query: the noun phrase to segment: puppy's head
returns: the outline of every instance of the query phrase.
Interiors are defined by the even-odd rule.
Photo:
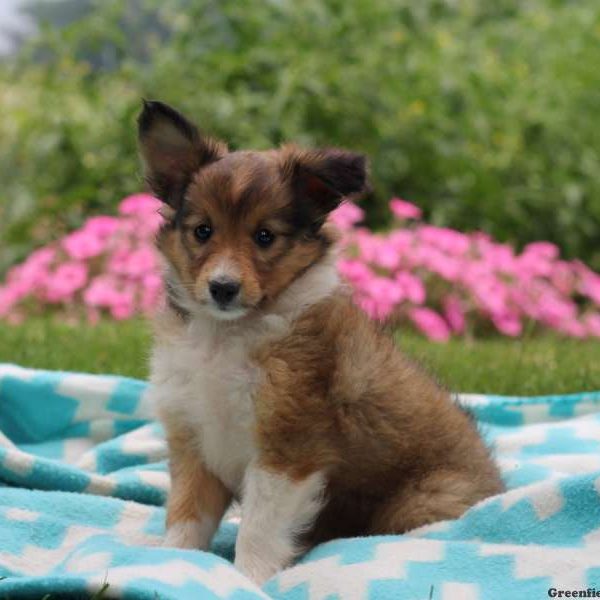
[[[158,246],[169,264],[166,286],[174,302],[190,311],[202,310],[221,320],[237,319],[269,304],[298,277],[320,261],[333,241],[325,221],[327,216],[345,197],[362,192],[367,184],[364,156],[338,149],[304,150],[291,146],[265,152],[247,151],[229,152],[225,144],[202,135],[187,119],[165,104],[146,101],[139,119],[139,142],[146,170],[146,178],[154,194],[165,203],[162,211],[166,221],[158,236]]]

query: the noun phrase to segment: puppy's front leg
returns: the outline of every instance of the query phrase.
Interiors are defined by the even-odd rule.
[[[206,468],[202,461],[197,439],[192,431],[186,427],[171,424],[165,425],[169,449],[169,468],[171,476],[171,489],[167,504],[166,535],[163,545],[171,547],[206,550],[231,499],[231,494],[220,480]]]
[[[295,543],[298,535],[310,527],[321,507],[325,480],[323,474],[316,472],[302,479],[294,479],[285,474],[266,469],[257,464],[252,464],[248,469],[245,476],[242,506],[242,519],[236,543],[235,566],[256,583],[261,585],[278,571],[288,566],[300,550]]]

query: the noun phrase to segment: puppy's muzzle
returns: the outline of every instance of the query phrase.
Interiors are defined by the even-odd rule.
[[[209,281],[209,291],[212,298],[217,305],[222,309],[226,308],[229,305],[239,296],[241,285],[238,281],[228,278],[220,278]]]

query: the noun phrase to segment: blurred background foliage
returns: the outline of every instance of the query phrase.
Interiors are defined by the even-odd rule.
[[[25,8],[40,30],[0,64],[0,273],[35,247],[58,237],[93,213],[113,212],[119,198],[142,187],[135,143],[135,118],[142,97],[160,98],[194,117],[204,130],[226,139],[232,147],[265,148],[289,139],[308,145],[341,145],[369,154],[375,192],[364,203],[372,225],[383,226],[388,198],[396,194],[421,205],[430,221],[464,230],[483,229],[500,239],[520,244],[545,238],[560,245],[568,257],[580,257],[600,270],[600,2],[593,0],[186,0],[56,0],[52,2],[29,2]]]

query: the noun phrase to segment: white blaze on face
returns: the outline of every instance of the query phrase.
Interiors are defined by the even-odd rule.
[[[214,266],[208,278],[209,281],[214,280],[226,280],[226,279],[238,281],[240,280],[240,273],[238,265],[230,258],[222,258]]]

